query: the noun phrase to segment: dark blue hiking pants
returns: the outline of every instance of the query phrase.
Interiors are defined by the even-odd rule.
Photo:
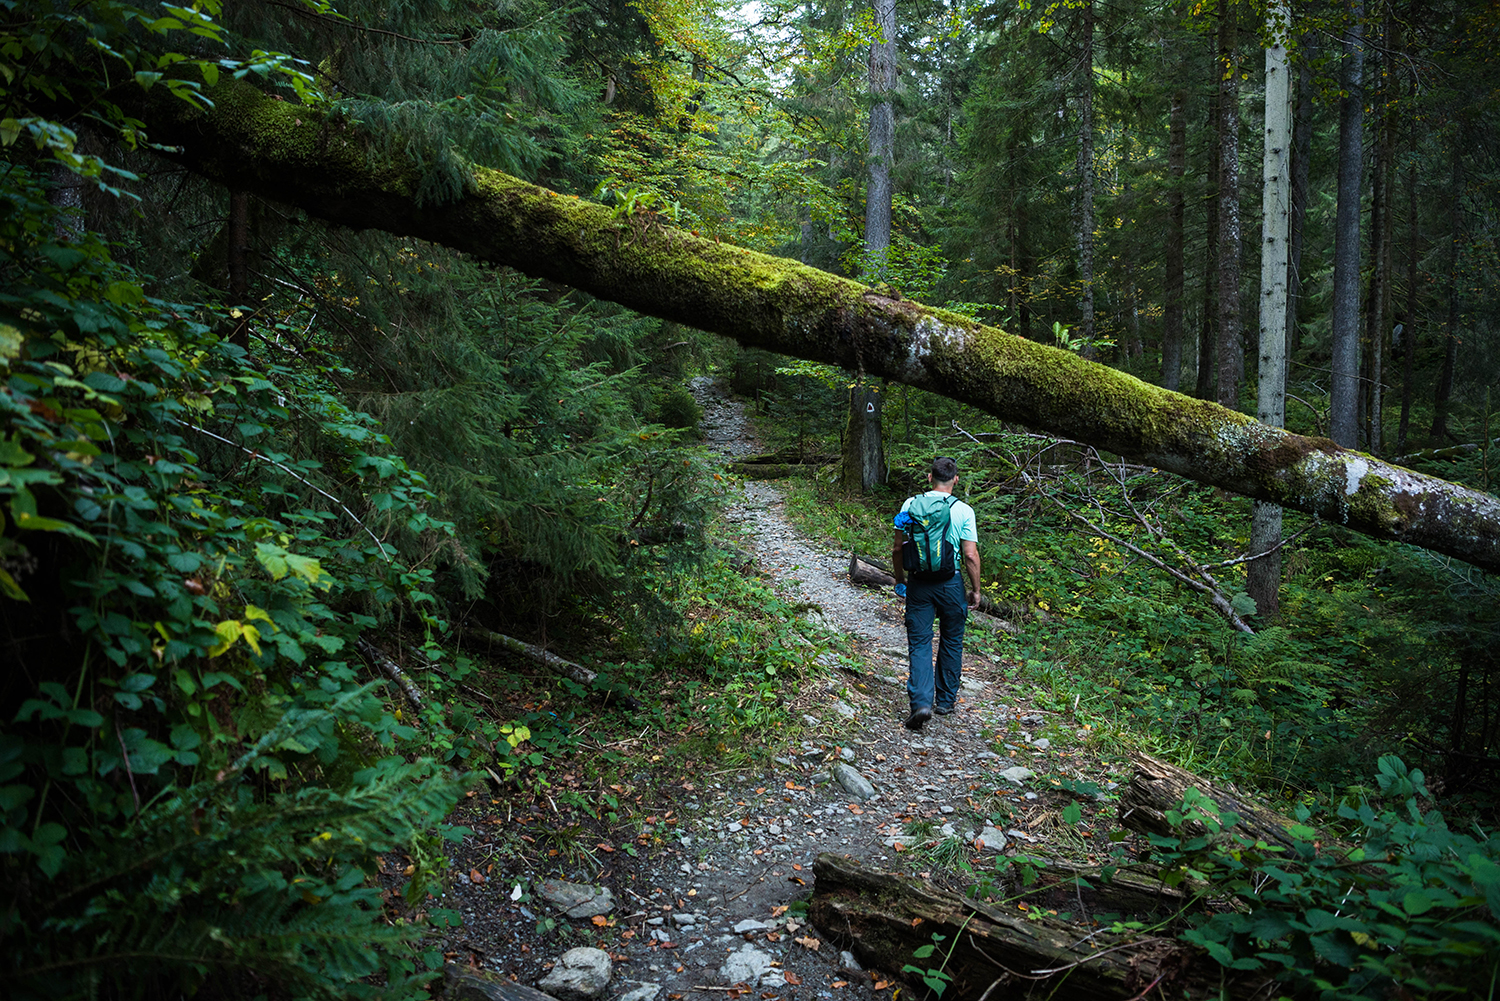
[[[908,580],[905,619],[909,650],[909,673],[908,692],[911,708],[952,707],[956,703],[960,684],[962,647],[967,615],[967,606],[961,573],[940,584]],[[934,679],[932,653],[935,618],[940,628],[936,675]]]

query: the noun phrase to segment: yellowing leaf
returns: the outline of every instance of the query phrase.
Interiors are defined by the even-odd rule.
[[[243,625],[238,620],[226,620],[217,624],[214,631],[218,641],[210,649],[208,654],[210,658],[216,657],[228,651],[240,637],[243,632]]]

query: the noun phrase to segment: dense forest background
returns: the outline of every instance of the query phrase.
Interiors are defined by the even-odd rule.
[[[1412,863],[1401,917],[1309,952],[1307,985],[1330,964],[1361,969],[1341,990],[1465,991],[1496,962],[1500,853],[1488,839],[1500,714],[1495,582],[1467,564],[1290,513],[1257,545],[1250,502],[890,382],[758,351],[416,240],[345,228],[188,172],[152,136],[146,102],[205,106],[238,80],[363,129],[386,155],[418,164],[424,204],[450,203],[485,165],[641,219],[845,274],[1252,415],[1282,391],[1285,426],[1489,492],[1500,314],[1495,288],[1500,189],[1500,15],[1490,3],[1035,3],[715,4],[701,0],[384,4],[291,0],[147,5],[11,0],[0,13],[0,370],[0,528],[0,865],[6,880],[0,951],[17,998],[195,991],[210,969],[257,969],[296,994],[419,991],[430,975],[418,925],[390,923],[368,875],[376,852],[409,851],[408,899],[441,878],[443,820],[481,766],[538,791],[571,745],[554,712],[501,712],[485,693],[559,685],[581,712],[599,712],[585,683],[540,679],[494,652],[504,637],[559,650],[598,671],[597,690],[654,690],[652,725],[671,730],[690,714],[723,732],[776,726],[777,693],[803,669],[785,631],[796,613],[738,575],[713,526],[733,478],[699,446],[688,377],[712,373],[752,401],[809,529],[854,551],[888,550],[888,516],[937,452],[957,455],[978,511],[989,600],[1024,629],[1006,642],[1028,685],[1115,740],[1260,788]],[[1258,962],[1254,933],[1200,932],[1230,962]],[[1384,795],[1443,809],[1397,822],[1369,807]],[[1265,205],[1286,221],[1285,259],[1266,265]],[[1265,51],[1282,40],[1290,61],[1267,73]],[[1287,165],[1263,173],[1268,133]],[[1280,106],[1266,95],[1278,71],[1291,90]]]

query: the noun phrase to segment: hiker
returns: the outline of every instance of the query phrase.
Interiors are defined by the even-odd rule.
[[[892,553],[897,595],[906,598],[905,624],[908,638],[910,713],[903,726],[918,732],[934,713],[945,715],[955,712],[960,683],[962,646],[968,609],[979,606],[981,581],[975,513],[971,507],[952,496],[957,480],[957,461],[950,457],[937,457],[928,473],[929,491],[906,500],[895,520],[896,530]],[[933,669],[932,648],[934,616],[941,626],[935,679]],[[967,572],[971,585],[966,604],[960,565]]]

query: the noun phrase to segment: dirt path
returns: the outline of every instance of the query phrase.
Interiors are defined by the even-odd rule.
[[[1046,836],[1055,820],[1032,787],[1035,774],[1072,773],[1071,756],[1056,749],[1075,735],[1059,721],[1013,702],[1006,678],[1011,667],[967,645],[959,710],[913,735],[899,725],[906,711],[904,634],[898,598],[847,583],[847,553],[828,552],[796,534],[784,520],[782,492],[771,484],[749,483],[727,514],[756,556],[756,569],[786,596],[816,604],[815,620],[844,638],[835,658],[825,653],[822,679],[807,683],[792,713],[803,729],[770,768],[704,775],[670,791],[679,798],[648,819],[633,843],[600,843],[586,854],[605,870],[593,876],[584,860],[557,865],[567,880],[610,889],[615,907],[597,918],[565,919],[540,898],[542,873],[486,855],[484,833],[457,852],[458,879],[449,902],[464,914],[465,929],[453,937],[453,958],[533,984],[545,966],[571,945],[597,944],[613,956],[613,976],[605,998],[668,1001],[690,995],[702,1001],[744,982],[761,998],[888,998],[895,985],[886,974],[860,972],[858,958],[824,942],[796,916],[811,887],[811,862],[822,851],[846,854],[876,865],[954,881],[953,860],[966,859],[978,870],[993,867],[995,857]],[[704,427],[710,446],[728,457],[756,451],[744,412],[715,385],[701,380],[692,386],[705,410]],[[481,885],[462,874],[485,857],[491,869]],[[575,927],[571,936],[545,935],[548,919]],[[537,817],[528,836],[545,839],[547,818]]]

